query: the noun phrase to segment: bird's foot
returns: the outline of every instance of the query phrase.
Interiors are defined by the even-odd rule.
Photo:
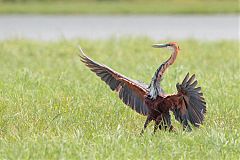
[[[171,125],[169,129],[169,132],[176,132],[176,129]]]
[[[191,132],[192,130],[192,128],[188,125],[184,127],[183,130],[183,131],[187,132]]]
[[[140,135],[141,137],[144,133],[144,130],[142,129],[141,133],[140,131]]]

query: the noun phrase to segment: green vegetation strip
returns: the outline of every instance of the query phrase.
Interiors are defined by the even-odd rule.
[[[121,39],[111,39],[103,41],[86,41],[82,40],[70,41],[48,42],[21,40],[12,40],[0,42],[0,140],[0,159],[137,159],[239,159],[240,147],[240,114],[239,99],[240,79],[238,42],[232,41],[206,42],[192,41],[180,41],[181,52],[178,57],[176,63],[169,68],[165,75],[161,85],[168,94],[176,92],[175,84],[183,79],[187,72],[195,73],[207,102],[207,114],[203,127],[195,129],[190,133],[184,133],[181,126],[172,117],[173,125],[178,129],[176,133],[160,131],[152,136],[153,124],[149,126],[143,136],[139,135],[146,117],[139,115],[121,102],[116,94],[112,93],[109,88],[80,62],[76,46],[81,45],[87,54],[97,61],[105,64],[125,75],[134,79],[138,79],[148,83],[157,67],[171,55],[167,49],[157,49],[151,48],[152,40],[144,38],[123,38]]]
[[[83,2],[71,1],[53,2],[49,1],[43,2],[24,2],[12,3],[0,2],[0,14],[202,14],[225,13],[239,13],[238,1],[228,0],[217,1],[215,0],[211,1],[203,0],[205,1],[200,1],[186,0],[188,1],[180,0],[176,0],[172,1],[130,1],[132,2],[124,1],[97,1]]]

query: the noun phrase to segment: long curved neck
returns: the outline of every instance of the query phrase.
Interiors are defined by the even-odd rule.
[[[173,50],[171,55],[170,58],[168,58],[165,62],[160,65],[160,66],[156,71],[149,86],[150,91],[149,92],[149,97],[153,99],[154,99],[159,95],[163,94],[163,90],[160,87],[160,82],[162,78],[164,73],[168,67],[174,63],[179,52],[179,51],[178,47],[173,47]]]
[[[175,47],[173,47],[173,50],[171,55],[170,58],[160,65],[160,66],[155,73],[154,77],[156,75],[158,81],[160,81],[162,78],[164,73],[168,67],[174,63],[179,52],[179,50]]]

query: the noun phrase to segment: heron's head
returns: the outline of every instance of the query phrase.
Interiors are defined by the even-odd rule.
[[[173,50],[180,50],[180,49],[177,43],[175,42],[168,42],[170,43],[162,44],[153,44],[152,47],[157,48],[167,48]]]

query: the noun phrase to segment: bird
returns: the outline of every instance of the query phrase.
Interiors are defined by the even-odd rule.
[[[184,131],[192,131],[191,125],[198,128],[202,125],[205,117],[206,111],[206,102],[200,87],[197,87],[198,82],[195,77],[195,74],[191,75],[188,72],[185,77],[181,83],[177,83],[176,86],[177,92],[173,94],[166,94],[163,89],[160,82],[162,81],[165,70],[174,63],[180,51],[179,45],[175,42],[168,42],[170,43],[158,44],[153,44],[152,47],[157,48],[168,48],[171,52],[171,56],[158,67],[153,76],[149,85],[137,80],[134,80],[123,75],[114,70],[107,66],[94,61],[86,55],[83,51],[81,47],[79,47],[80,53],[79,52],[80,59],[83,63],[103,81],[109,86],[111,90],[117,92],[119,97],[125,105],[129,106],[133,110],[142,115],[147,117],[140,134],[143,134],[145,130],[151,121],[155,121],[153,133],[155,133],[157,129],[164,130],[172,131],[176,131],[172,124],[171,120],[171,116],[170,112],[172,112],[176,120],[182,124]]]

